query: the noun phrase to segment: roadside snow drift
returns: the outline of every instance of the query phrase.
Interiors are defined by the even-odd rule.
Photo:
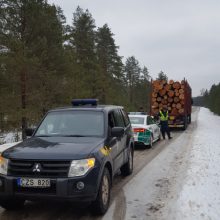
[[[187,172],[187,178],[185,182],[179,198],[177,202],[177,207],[178,211],[175,219],[187,219],[192,220],[205,219],[220,220],[220,117],[213,114],[207,109],[201,108],[199,113],[197,129],[195,133],[194,138],[193,145],[190,157],[190,163],[189,168]]]

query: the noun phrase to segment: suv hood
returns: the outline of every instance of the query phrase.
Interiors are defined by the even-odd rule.
[[[3,152],[3,156],[10,159],[46,159],[53,160],[62,159],[66,160],[81,159],[87,158],[95,148],[103,144],[104,144],[104,138],[90,137],[33,137],[26,140]]]

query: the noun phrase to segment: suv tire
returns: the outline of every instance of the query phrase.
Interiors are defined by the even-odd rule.
[[[122,166],[120,170],[121,170],[121,174],[124,176],[126,176],[130,175],[133,171],[133,152],[132,148],[130,148],[128,157],[128,161]]]
[[[102,215],[106,212],[109,206],[110,200],[111,182],[111,180],[109,172],[107,168],[105,168],[103,172],[102,177],[99,188],[98,194],[96,199],[93,203],[92,206],[92,210],[95,214]]]

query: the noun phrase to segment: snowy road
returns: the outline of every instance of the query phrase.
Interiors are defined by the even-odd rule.
[[[220,219],[220,159],[220,117],[214,115],[207,109],[201,108],[200,112],[193,115],[193,121],[189,128],[181,135],[176,139],[133,179],[123,189],[126,199],[127,206],[125,219],[142,219],[155,220],[160,219],[173,220],[171,219],[180,220],[182,219],[189,220],[209,219],[216,220]]]
[[[201,108],[194,111],[191,124],[185,132],[180,131],[174,132],[172,141],[167,140],[156,143],[152,149],[146,150],[138,148],[135,152],[134,164],[135,166],[134,173],[125,179],[120,176],[116,177],[112,191],[111,207],[104,217],[100,218],[91,215],[91,211],[88,206],[82,205],[79,206],[61,203],[27,203],[23,210],[11,212],[6,211],[0,208],[0,220],[33,220],[37,219],[46,220],[52,219],[54,220],[75,219],[86,220],[84,219],[112,220],[134,219],[141,220],[174,219],[179,220],[184,219],[188,220],[209,219],[218,220],[220,215],[220,176],[220,165],[219,161],[220,153],[220,117],[215,116],[206,109]]]

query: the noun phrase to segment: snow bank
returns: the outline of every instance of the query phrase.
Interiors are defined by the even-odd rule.
[[[7,133],[3,133],[0,137],[0,144],[9,143],[17,142],[17,141],[21,140],[21,132],[9,132]]]
[[[198,119],[198,127],[196,131],[194,136],[193,145],[190,157],[190,163],[189,168],[187,172],[187,177],[184,184],[178,200],[177,201],[177,215],[175,219],[183,219],[190,220],[205,219],[220,220],[220,117],[215,115],[205,108],[201,108]]]
[[[0,137],[0,154],[5,150],[21,142],[21,132],[10,132],[8,133],[3,133]]]

